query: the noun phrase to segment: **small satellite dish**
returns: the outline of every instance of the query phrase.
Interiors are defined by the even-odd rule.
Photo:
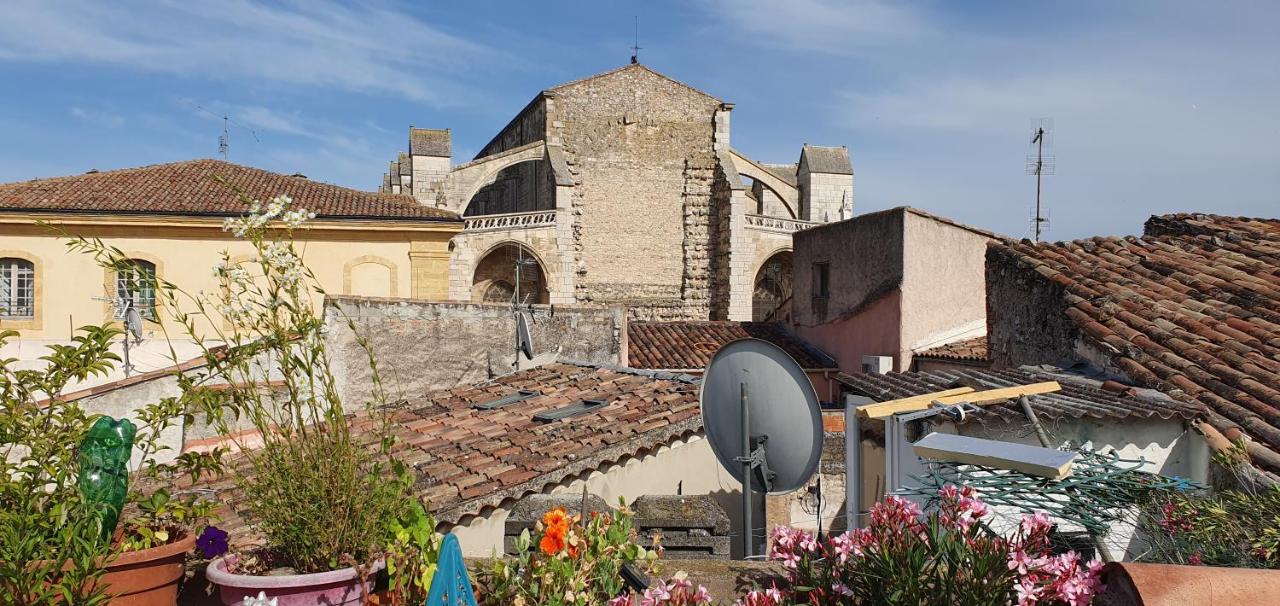
[[[523,312],[517,312],[517,348],[519,353],[523,353],[527,360],[532,360],[534,356],[534,349],[529,330],[529,322],[527,314]]]
[[[722,466],[744,485],[744,520],[747,557],[752,555],[750,516],[752,493],[759,491],[774,494],[788,493],[804,486],[815,472],[820,461],[822,446],[822,427],[819,403],[812,385],[799,364],[781,348],[762,340],[747,338],[726,344],[714,355],[703,377],[700,396],[703,424],[712,449]]]
[[[125,327],[128,333],[133,336],[134,342],[140,342],[143,338],[143,325],[141,316],[136,308],[129,306],[125,312]]]

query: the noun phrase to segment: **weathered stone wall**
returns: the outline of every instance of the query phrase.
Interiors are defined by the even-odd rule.
[[[545,139],[547,131],[546,117],[547,113],[546,99],[541,94],[528,105],[486,145],[476,157],[478,159],[503,151]]]
[[[419,155],[411,156],[412,175],[411,182],[412,195],[421,203],[435,206],[442,191],[442,184],[450,170],[451,158]]]
[[[578,300],[624,303],[640,318],[707,317],[705,277],[709,271],[710,229],[707,220],[715,158],[713,147],[714,117],[720,102],[644,68],[623,70],[556,89],[552,113],[548,114],[554,137],[563,143],[567,161],[577,183],[573,190]]]
[[[814,326],[863,309],[885,294],[901,285],[903,278],[903,254],[904,214],[902,208],[861,215],[853,220],[815,227],[794,234],[792,314],[796,324],[802,326]],[[829,263],[829,298],[825,301],[814,301],[814,264]]]
[[[543,160],[533,160],[519,163],[501,170],[490,184],[483,186],[466,204],[464,214],[468,216],[552,210],[555,206],[554,193],[554,182],[548,163]]]
[[[357,335],[367,340],[376,357],[382,382],[391,398],[416,396],[435,390],[482,381],[511,371],[515,324],[509,305],[344,297],[330,299],[338,308],[326,305],[326,320],[332,365],[343,401],[362,403],[373,388],[367,354],[356,341]],[[555,352],[567,358],[602,363],[619,363],[625,336],[624,310],[619,307],[590,307],[556,306],[552,317],[548,306],[535,306],[530,330],[536,354]],[[348,318],[355,325],[355,333],[348,327]]]
[[[1078,328],[1065,314],[1066,309],[1063,287],[1046,279],[1031,268],[1024,266],[1013,256],[996,247],[988,247],[985,257],[985,276],[987,292],[987,329],[989,356],[995,367],[1028,364],[1060,364],[1076,360],[1075,346],[1080,336]]]

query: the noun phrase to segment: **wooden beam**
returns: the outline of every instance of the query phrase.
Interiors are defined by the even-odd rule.
[[[945,397],[971,393],[975,391],[972,387],[961,387],[952,389],[887,401],[872,405],[865,406],[859,409],[859,414],[866,418],[883,418],[898,412],[904,412],[927,409],[933,400]]]
[[[926,410],[936,402],[946,406],[960,403],[987,404],[998,401],[1015,399],[1020,396],[1055,392],[1062,388],[1055,380],[1026,385],[980,391],[965,387],[889,401],[861,408],[859,413],[870,419],[881,419],[896,413]]]
[[[1060,384],[1055,381],[1048,381],[1039,383],[981,391],[969,394],[950,396],[936,399],[940,404],[949,405],[965,402],[975,404],[980,404],[1003,400],[1011,400],[1021,396],[1055,392],[1061,390]]]

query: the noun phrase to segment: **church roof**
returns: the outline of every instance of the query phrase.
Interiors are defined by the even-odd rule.
[[[0,184],[0,212],[67,212],[180,216],[239,216],[247,210],[237,195],[236,190],[253,199],[266,200],[282,194],[290,196],[299,206],[316,213],[317,217],[335,219],[371,219],[405,221],[460,221],[455,213],[419,204],[409,195],[366,192],[309,180],[302,175],[290,176],[213,159],[200,159],[180,162],[4,184]],[[390,186],[389,175],[384,175],[384,185]]]
[[[399,174],[402,176],[411,176],[412,170],[409,155],[400,151],[397,162],[399,170]]]
[[[443,157],[451,157],[451,133],[449,129],[425,129],[411,127],[409,133],[410,143],[409,147],[411,155]]]
[[[828,147],[814,146],[806,144],[802,147],[801,162],[807,165],[811,173],[843,174],[853,175],[847,147]]]
[[[638,70],[647,72],[674,83],[716,101],[720,101],[720,99],[701,90],[659,72],[639,63],[633,63],[611,70],[569,82],[547,89],[551,92],[560,92],[577,86],[590,81],[601,79],[629,71]]]
[[[798,164],[787,164],[759,163],[758,164],[772,174],[791,185],[796,186],[798,182],[797,174],[798,168]]]

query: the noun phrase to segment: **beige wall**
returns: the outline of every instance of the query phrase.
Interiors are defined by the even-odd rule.
[[[448,240],[462,225],[447,223],[405,225],[365,222],[317,222],[297,236],[297,247],[325,290],[336,293],[444,299],[447,293]],[[6,256],[18,256],[36,260],[38,288],[36,320],[13,325],[27,339],[66,339],[72,327],[100,323],[110,319],[109,303],[94,299],[113,295],[114,273],[100,267],[90,255],[68,252],[65,241],[35,223],[36,217],[0,217],[0,248]],[[155,263],[158,277],[174,283],[187,292],[212,291],[219,286],[211,271],[225,249],[235,261],[249,258],[253,247],[221,231],[221,219],[75,217],[66,214],[43,217],[71,234],[97,238],[131,256]],[[182,328],[171,318],[162,316],[163,328],[172,336],[183,334]],[[148,323],[147,330],[160,335],[161,323]],[[10,325],[0,320],[0,329]]]
[[[711,494],[729,515],[731,522],[730,533],[736,537],[742,533],[740,484],[719,466],[706,438],[695,436],[659,448],[653,453],[594,471],[585,477],[557,485],[547,493],[552,494],[581,495],[584,485],[588,492],[599,496],[611,505],[616,505],[620,496],[629,504],[642,495],[675,495],[679,489],[681,494],[692,495]],[[482,516],[465,519],[451,531],[458,536],[465,556],[483,557],[502,552],[504,526],[510,510],[501,506]],[[759,534],[761,514],[758,510],[752,518]],[[731,544],[735,554],[741,549],[740,540],[735,539]]]
[[[900,351],[895,352],[895,370],[910,369],[912,353],[965,338],[984,335],[986,330],[985,251],[992,237],[910,212],[905,212],[903,225],[905,243],[903,247]]]

